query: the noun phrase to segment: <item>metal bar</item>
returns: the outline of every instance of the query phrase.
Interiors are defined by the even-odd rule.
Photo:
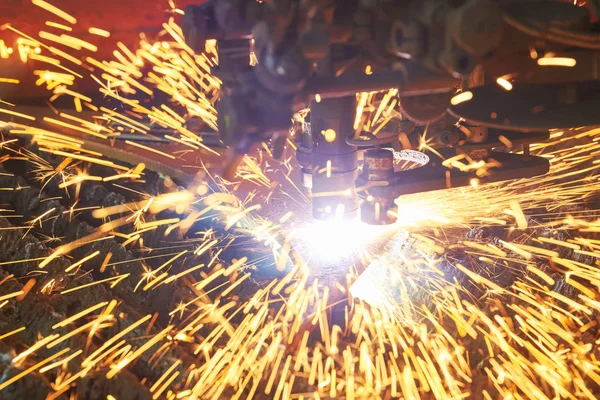
[[[414,95],[419,95],[448,92],[454,90],[457,80],[447,75],[441,75],[431,71],[417,63],[409,63],[402,69],[377,71],[370,75],[362,73],[351,73],[345,74],[335,79],[316,77],[309,80],[304,91],[311,98],[318,94],[323,98],[330,98],[350,96],[358,92],[371,91],[377,91],[398,88],[405,96]]]

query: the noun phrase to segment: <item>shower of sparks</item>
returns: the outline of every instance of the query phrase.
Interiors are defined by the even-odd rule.
[[[307,216],[276,205],[284,200],[306,210],[306,198],[293,188],[291,159],[276,167],[266,151],[246,159],[234,183],[222,182],[199,162],[195,181],[183,190],[165,177],[161,194],[143,192],[149,166],[115,161],[113,156],[97,151],[96,143],[109,143],[121,134],[150,135],[154,129],[163,129],[178,152],[158,154],[167,159],[182,157],[181,149],[196,150],[207,146],[188,122],[216,129],[215,103],[220,82],[208,72],[216,60],[213,42],[198,56],[184,43],[181,30],[171,18],[157,39],[143,37],[136,51],[119,43],[110,61],[89,57],[98,46],[66,34],[72,27],[48,22],[57,33],[39,32],[39,38],[5,24],[22,38],[13,47],[0,40],[0,56],[36,64],[36,84],[48,88],[53,99],[71,97],[75,111],[41,118],[15,107],[1,109],[5,134],[31,140],[26,146],[2,139],[0,198],[6,203],[34,185],[37,197],[26,207],[4,203],[0,212],[2,242],[14,231],[26,249],[48,247],[27,260],[7,251],[0,263],[0,312],[77,297],[77,307],[50,314],[48,326],[1,325],[0,339],[20,350],[10,355],[11,371],[0,380],[0,392],[31,374],[43,374],[50,383],[50,399],[65,395],[77,398],[79,384],[87,377],[113,379],[136,363],[143,385],[155,399],[290,398],[513,398],[517,399],[598,398],[600,380],[598,356],[600,297],[599,184],[600,129],[583,128],[552,133],[550,141],[532,146],[531,151],[551,160],[551,172],[543,177],[401,197],[397,200],[399,223],[380,232],[357,224],[306,226],[299,223]],[[398,115],[396,90],[381,94],[359,93],[356,126],[377,131]],[[70,241],[42,233],[64,215],[72,221],[83,215],[96,226]],[[99,204],[80,197],[83,187],[102,181],[134,200]],[[109,108],[74,90],[74,83],[83,77],[82,53],[102,96],[117,102],[118,108]],[[27,166],[28,181],[17,180],[3,165],[9,161]],[[73,25],[76,19],[46,1],[32,2]],[[163,92],[170,101],[150,106],[139,100]],[[118,249],[104,254],[96,248],[106,241],[118,241]],[[448,168],[481,168],[458,160],[445,160]],[[87,26],[99,42],[109,32]],[[467,91],[454,98],[453,103],[470,100]],[[36,202],[54,204],[36,214]],[[55,186],[56,199],[39,193]],[[147,155],[152,145],[134,144]],[[170,1],[170,14],[182,14]]]

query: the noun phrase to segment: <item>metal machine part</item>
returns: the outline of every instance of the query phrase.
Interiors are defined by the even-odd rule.
[[[353,133],[353,124],[355,117],[356,101],[354,96],[311,102],[309,142],[305,142],[305,146],[301,147],[299,159],[303,168],[303,179],[306,186],[310,185],[313,202],[313,217],[323,220],[336,218],[351,219],[358,216],[359,204],[354,184],[357,176],[358,161],[357,148],[346,143],[345,137]]]
[[[394,217],[390,212],[393,208],[395,198],[390,190],[373,190],[372,193],[367,188],[371,185],[386,185],[389,180],[394,176],[394,162],[393,151],[386,149],[372,149],[365,152],[363,173],[357,182],[359,186],[364,179],[366,183],[364,187],[368,193],[361,207],[361,219],[370,224],[388,224],[394,222]]]
[[[182,27],[188,45],[196,52],[204,51],[206,40],[211,39],[224,40],[251,39],[253,26],[264,16],[265,6],[257,1],[236,0],[230,1],[208,0],[200,5],[186,7]]]
[[[489,168],[484,176],[479,176],[473,171],[462,171],[458,169],[450,169],[443,165],[439,159],[430,158],[429,162],[423,166],[406,171],[395,171],[389,168],[388,162],[384,163],[378,160],[388,160],[394,156],[392,150],[381,149],[375,154],[365,156],[365,170],[358,178],[356,182],[357,187],[365,188],[365,200],[361,206],[361,216],[363,221],[372,224],[386,224],[393,223],[397,217],[394,200],[402,195],[468,186],[475,180],[478,184],[497,182],[511,179],[526,178],[547,173],[549,169],[549,162],[546,158],[518,154],[494,152],[487,150],[471,152],[470,156],[477,157],[485,163],[498,165],[493,168]],[[456,150],[452,149],[440,149],[439,151],[446,159],[457,155]],[[373,169],[372,165],[385,170],[386,175],[369,172]],[[388,155],[384,156],[385,151]]]
[[[465,101],[450,108],[450,113],[471,122],[501,129],[505,129],[525,131],[547,131],[551,129],[563,129],[581,126],[592,126],[598,124],[598,107],[600,103],[600,81],[580,81],[582,82],[562,83],[531,84],[521,83],[508,92],[497,85],[487,85],[471,89],[472,97],[469,101]]]
[[[442,70],[458,78],[470,73],[477,63],[477,58],[484,56],[494,50],[499,44],[502,38],[502,12],[497,2],[492,0],[472,0],[456,2],[446,1],[425,0],[409,2],[409,12],[396,18],[392,24],[390,38],[390,50],[399,57],[421,59],[429,68]]]
[[[600,114],[596,113],[599,76],[598,64],[600,36],[594,32],[586,9],[561,1],[451,0],[362,1],[358,0],[272,0],[259,3],[254,0],[212,0],[187,10],[183,30],[187,41],[198,52],[206,39],[217,39],[221,63],[216,73],[223,80],[222,96],[216,107],[219,113],[219,133],[224,143],[234,149],[228,174],[233,174],[238,160],[261,141],[270,141],[274,154],[282,154],[294,113],[310,104],[310,119],[296,155],[302,167],[303,183],[313,191],[313,216],[325,219],[338,215],[353,217],[358,211],[357,191],[363,198],[362,219],[377,224],[392,222],[395,196],[470,184],[472,174],[446,168],[438,157],[431,154],[429,164],[409,171],[392,171],[388,146],[396,150],[425,147],[438,149],[445,158],[463,154],[494,166],[480,181],[498,181],[546,173],[548,162],[529,155],[528,144],[546,137],[549,129],[600,124]],[[393,122],[376,135],[354,131],[355,93],[395,89],[399,92],[397,100],[404,120]],[[544,67],[553,56],[574,60],[560,66]],[[249,67],[247,55],[251,38],[258,63]],[[365,150],[362,174],[356,178],[361,151]],[[465,92],[459,102],[454,96],[460,91]],[[512,150],[523,151],[523,155],[508,154]],[[364,74],[366,65],[373,73]]]
[[[197,6],[188,7],[182,28],[186,39],[194,50],[201,51],[205,40],[216,39],[220,53],[243,48],[239,43],[253,37],[258,64],[251,68],[243,68],[244,54],[221,56],[217,75],[223,79],[222,105],[217,105],[219,112],[229,114],[221,119],[219,129],[225,143],[237,147],[237,153],[246,153],[251,145],[274,136],[282,136],[285,132],[282,121],[289,121],[294,112],[318,94],[323,98],[346,96],[365,90],[379,90],[401,87],[408,93],[419,94],[450,92],[456,82],[441,69],[427,69],[419,62],[412,62],[406,66],[385,46],[378,46],[384,37],[388,37],[393,23],[388,16],[398,17],[406,7],[386,2],[363,2],[355,0],[341,2],[299,1],[276,1],[259,3],[254,0],[212,0]],[[371,77],[364,74],[364,65],[372,63],[376,71]]]

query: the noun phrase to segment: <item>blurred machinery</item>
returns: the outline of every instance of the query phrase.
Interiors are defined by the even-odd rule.
[[[220,138],[234,151],[229,170],[232,175],[240,158],[261,141],[270,141],[275,156],[281,154],[289,137],[293,114],[309,106],[311,111],[294,138],[298,145],[297,158],[302,166],[303,184],[312,191],[314,216],[319,219],[356,216],[359,211],[364,222],[383,225],[394,221],[394,199],[399,195],[538,175],[548,172],[548,160],[529,155],[529,144],[549,138],[549,130],[600,124],[599,58],[600,40],[594,22],[597,3],[589,2],[589,9],[562,1],[442,0],[222,0],[212,0],[186,9],[183,28],[187,43],[196,51],[203,51],[206,39],[217,39],[220,66],[213,72],[223,81],[222,96],[218,104]],[[375,134],[356,128],[356,93],[395,89],[402,116]],[[465,167],[448,168],[451,160],[463,160]],[[251,51],[258,61],[253,66],[248,62]],[[401,168],[410,162],[414,168]]]
[[[91,43],[98,43],[99,36],[89,33],[88,28],[100,24],[110,32],[110,37],[103,37],[97,51],[88,53],[100,60],[111,59],[119,41],[129,48],[133,49],[138,48],[140,33],[152,38],[161,31],[165,13],[169,7],[169,0],[105,0],[101,2],[62,0],[51,0],[50,3],[60,9],[68,11],[79,22],[71,27],[70,35]],[[53,27],[44,24],[50,17],[45,9],[33,6],[32,1],[18,0],[0,0],[0,14],[2,18],[0,29],[0,39],[15,49],[20,35],[5,28],[8,23],[25,33],[34,34],[41,31],[54,32]],[[34,102],[44,106],[48,96],[45,87],[35,85],[35,80],[29,79],[34,70],[40,66],[33,62],[23,63],[19,57],[8,57],[0,55],[3,76],[10,76],[21,81],[19,85],[0,85],[0,98],[13,100],[19,104],[30,104]],[[82,79],[77,82],[77,91],[93,97],[97,91],[97,84],[94,80]],[[177,0],[177,8],[192,4],[198,4],[198,0]],[[65,50],[69,51],[74,49],[60,46]]]

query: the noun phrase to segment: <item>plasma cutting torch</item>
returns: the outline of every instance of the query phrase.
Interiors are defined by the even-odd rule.
[[[298,145],[297,160],[301,164],[303,185],[311,190],[315,218],[354,217],[360,212],[362,220],[375,225],[394,222],[394,200],[400,195],[468,185],[475,180],[482,183],[529,177],[546,173],[550,167],[547,159],[530,155],[529,144],[547,139],[550,130],[600,124],[600,67],[599,60],[600,35],[595,32],[596,2],[588,2],[590,9],[558,1],[442,0],[225,0],[213,0],[186,9],[183,25],[185,40],[196,51],[203,52],[206,40],[216,38],[220,62],[214,73],[223,83],[220,101],[216,104],[220,138],[233,152],[228,173],[232,175],[241,157],[262,141],[268,141],[275,155],[280,155],[289,137],[293,114],[309,106],[310,112],[295,139]],[[391,122],[377,133],[356,128],[357,93],[397,89],[396,98],[402,118]],[[444,161],[459,157],[487,168],[450,168]],[[408,161],[419,167],[406,170],[398,167]],[[252,51],[257,61],[253,67],[248,61]],[[429,152],[423,151],[425,135]]]

